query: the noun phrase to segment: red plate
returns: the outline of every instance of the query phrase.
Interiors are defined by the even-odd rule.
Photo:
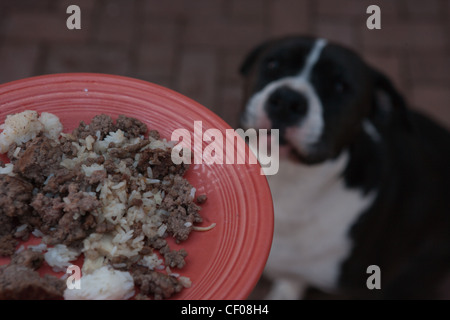
[[[245,299],[254,287],[262,272],[270,250],[273,231],[273,206],[270,192],[265,176],[260,174],[260,166],[256,164],[233,164],[211,164],[193,165],[185,176],[197,190],[197,194],[207,193],[208,198],[201,211],[204,221],[202,225],[207,226],[214,222],[217,226],[208,232],[193,232],[188,240],[180,245],[188,251],[189,255],[186,260],[186,267],[179,272],[192,280],[192,286],[173,297],[177,299]],[[97,114],[105,113],[115,118],[120,114],[135,117],[147,124],[149,128],[158,130],[163,138],[170,140],[171,134],[175,129],[184,128],[193,133],[194,121],[202,121],[203,131],[212,128],[220,129],[225,138],[225,129],[232,129],[219,117],[204,107],[190,99],[169,89],[139,80],[118,76],[94,74],[57,74],[26,79],[0,85],[0,123],[3,123],[7,115],[27,110],[46,111],[59,116],[66,132],[73,130],[81,120],[88,122]],[[2,258],[0,264],[5,264],[8,260]],[[202,148],[206,147],[210,142],[203,142]]]

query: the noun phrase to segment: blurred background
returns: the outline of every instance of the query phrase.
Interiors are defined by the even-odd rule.
[[[450,0],[227,0],[0,0],[0,83],[36,75],[65,72],[98,72],[130,76],[163,85],[186,95],[211,109],[233,126],[237,126],[237,115],[241,106],[241,79],[238,73],[239,65],[248,51],[260,42],[272,37],[290,34],[311,34],[337,41],[358,51],[366,60],[386,73],[403,93],[413,107],[422,109],[450,129]],[[66,25],[66,9],[71,3],[81,7],[81,30],[67,30]],[[371,3],[381,7],[381,30],[367,30],[366,25],[366,9]]]
[[[422,110],[450,129],[450,0],[226,0],[0,0],[0,83],[37,75],[66,72],[96,72],[130,76],[163,85],[196,100],[219,115],[233,127],[237,127],[238,114],[242,104],[241,94],[242,80],[238,73],[239,65],[250,50],[261,42],[273,37],[295,34],[309,34],[327,38],[356,50],[370,63],[388,75],[403,94],[412,107]],[[366,7],[376,3],[381,9],[381,30],[368,30],[366,26]],[[81,9],[81,30],[68,30],[66,26],[67,6],[77,4]],[[263,281],[251,297],[260,298],[268,286]]]

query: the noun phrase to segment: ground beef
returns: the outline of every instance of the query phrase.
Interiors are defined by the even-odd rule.
[[[72,133],[73,136],[78,139],[84,139],[89,136],[96,137],[98,132],[100,136],[100,139],[104,139],[109,133],[117,130],[111,117],[105,114],[101,114],[94,117],[89,125],[87,125],[81,120],[79,127],[75,129]]]
[[[11,233],[11,231],[13,231],[15,227],[15,224],[13,218],[2,213],[0,213],[0,236],[6,235]]]
[[[93,186],[98,185],[98,183],[103,182],[107,177],[107,173],[104,171],[100,171],[94,171],[88,179],[88,183]]]
[[[185,208],[179,206],[178,209],[171,211],[169,216],[167,220],[167,230],[175,239],[177,243],[187,240],[193,228],[194,216],[186,214]]]
[[[82,191],[80,192],[77,184],[74,183],[69,185],[69,195],[64,198],[65,207],[64,208],[64,212],[69,213],[80,215],[84,215],[89,212],[91,212],[100,207],[100,203],[95,196],[94,196]]]
[[[113,160],[109,159],[108,159],[103,163],[104,167],[108,174],[114,174],[117,167]]]
[[[87,191],[91,186],[90,181],[95,180],[101,180],[101,179],[96,172],[96,176],[91,179],[90,177],[86,177],[81,170],[81,163],[72,170],[67,169],[63,168],[56,170],[48,180],[46,185],[44,185],[43,190],[45,193],[58,194],[61,196],[65,196],[68,195],[70,186],[75,187],[75,189],[83,191]]]
[[[0,177],[0,216],[5,215],[11,217],[23,216],[30,212],[31,208],[29,204],[32,198],[33,186],[32,184],[19,177],[15,177],[1,174]]]
[[[139,162],[137,166],[138,171],[145,175],[149,166],[151,167],[154,179],[162,179],[167,176],[171,174],[176,175],[183,175],[187,170],[189,166],[183,163],[178,165],[174,164],[171,158],[171,150],[155,149],[145,149],[141,154]]]
[[[11,264],[14,264],[24,266],[31,269],[36,270],[40,268],[44,260],[44,256],[42,253],[30,250],[31,249],[26,249],[14,254],[11,261]]]
[[[52,177],[51,177],[47,180],[47,184],[43,187],[43,191],[49,193],[55,194],[58,193],[62,193],[62,190],[66,188],[66,183],[70,183],[76,180],[77,174],[77,172],[75,171],[64,168],[55,171]]]
[[[62,243],[68,246],[75,245],[79,242],[85,239],[88,235],[96,230],[96,226],[95,218],[91,215],[86,215],[80,216],[76,215],[77,210],[75,210],[65,213],[59,221],[54,231],[53,230],[50,234],[51,237],[46,237],[46,242],[51,244]]]
[[[112,266],[116,269],[120,269],[126,271],[135,264],[138,263],[141,257],[139,255],[131,257],[121,255],[119,256],[115,256],[110,262]]]
[[[130,207],[135,206],[137,207],[141,207],[143,205],[143,201],[141,199],[135,198],[134,199],[130,201]]]
[[[196,201],[198,204],[202,204],[206,202],[207,198],[207,195],[206,194],[202,194],[202,195],[197,196]]]
[[[135,285],[140,289],[140,293],[146,295],[154,295],[155,300],[160,300],[166,298],[168,298],[174,294],[181,291],[183,288],[183,286],[175,277],[169,276],[160,272],[149,270],[148,268],[136,267],[131,273],[133,277]]]
[[[7,216],[3,214],[0,214],[0,256],[10,256],[13,254],[18,243],[18,241],[13,237],[12,232],[14,232],[15,226],[15,222],[14,224],[13,218]]]
[[[23,241],[27,241],[29,237],[30,231],[30,230],[27,224],[21,224],[20,227],[21,225],[20,231],[18,227],[16,230],[13,234],[14,238],[19,239]],[[22,218],[21,216],[20,220],[24,220]],[[23,225],[25,225],[25,228],[23,228]]]
[[[173,180],[173,183],[164,187],[166,194],[160,207],[170,212],[167,218],[167,231],[174,237],[177,242],[186,241],[193,228],[193,224],[202,222],[202,218],[199,214],[200,207],[195,204],[190,196],[190,192],[193,187],[184,179],[180,176],[176,176]]]
[[[36,183],[42,184],[50,174],[60,167],[60,163],[62,159],[62,152],[59,144],[56,143],[45,137],[38,137],[32,141],[23,154],[17,161],[14,167],[14,172],[19,174],[23,177]]]
[[[74,139],[63,137],[60,139],[60,147],[62,152],[64,153],[65,157],[71,159],[77,156],[78,149],[72,143],[76,141],[75,137],[71,137]]]
[[[0,267],[0,300],[8,299],[9,300],[29,300],[62,299],[66,285],[64,281],[50,275],[46,275],[41,278],[39,273],[25,266],[18,264],[11,264],[5,267]]]
[[[150,142],[149,140],[145,140],[133,145],[122,148],[110,148],[108,152],[111,156],[117,158],[121,159],[130,158],[134,158],[135,154],[141,149],[149,144]],[[134,163],[134,159],[131,159],[133,164]]]
[[[169,268],[173,268],[175,267],[180,269],[184,267],[186,263],[185,260],[188,254],[187,253],[184,249],[176,250],[170,250],[169,246],[164,246],[160,251],[160,252],[164,257],[165,265],[171,267]]]
[[[149,246],[153,248],[158,250],[166,246],[167,245],[167,241],[164,239],[157,236],[154,237],[150,238],[147,239],[147,241]]]
[[[8,235],[0,235],[0,257],[3,256],[10,256],[14,254],[16,246],[17,246],[18,242],[11,234],[6,234]]]
[[[98,164],[100,165],[104,163],[105,162],[105,158],[103,156],[99,156],[95,158],[90,158],[86,159],[84,164],[87,166],[91,166],[93,164]]]
[[[156,140],[159,140],[160,139],[160,135],[158,131],[156,130],[150,130],[148,134],[148,136]]]
[[[48,225],[48,227],[41,228],[46,230],[49,229],[59,222],[63,214],[63,209],[65,205],[63,201],[59,198],[53,198],[45,196],[43,193],[38,193],[34,198],[31,205],[34,209],[36,213],[38,213],[44,224]]]
[[[117,120],[116,123],[117,128],[123,131],[124,131],[126,136],[131,138],[138,137],[144,135],[147,131],[147,127],[145,124],[138,120],[134,118],[123,116],[125,115],[120,115]]]
[[[46,235],[45,241],[51,244],[62,243],[69,245],[82,240],[97,228],[94,217],[88,213],[95,211],[100,206],[100,202],[94,196],[82,191],[78,191],[79,184],[72,182],[67,186],[68,195],[63,198],[47,196],[42,193],[38,193],[33,199],[31,205],[41,220],[37,228]]]
[[[105,222],[98,223],[96,224],[95,231],[97,233],[104,233],[109,232],[113,230],[114,230],[115,226],[114,225],[109,223],[110,222],[103,221]]]
[[[91,233],[96,230],[96,225],[94,217],[90,215],[74,218],[74,213],[67,213],[62,216],[55,228],[57,230],[40,230],[46,234],[44,238],[44,242],[53,245],[60,243],[64,244],[68,246],[77,246],[83,240]]]

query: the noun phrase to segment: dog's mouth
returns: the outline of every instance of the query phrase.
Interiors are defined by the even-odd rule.
[[[292,139],[290,135],[280,130],[278,135],[271,134],[273,129],[268,129],[267,140],[267,146],[268,150],[272,150],[272,145],[277,136],[278,137],[279,153],[279,160],[287,160],[292,162],[305,164],[309,165],[321,162],[328,156],[328,154],[323,147],[322,143],[308,144],[307,146],[303,146],[294,139]],[[261,139],[262,137],[257,138]]]
[[[277,135],[272,134],[272,129],[269,129],[267,136],[267,144],[268,150],[271,150],[275,138],[278,137],[279,155],[280,159],[287,159],[291,161],[298,162],[303,162],[305,157],[301,153],[294,144],[287,139],[284,133],[281,129]],[[259,137],[260,140],[263,137]]]
[[[266,117],[264,117],[258,121],[255,121],[250,125],[244,121],[242,126],[245,128],[256,128],[258,136],[258,146],[261,139],[266,139],[267,150],[273,150],[272,143],[278,138],[279,154],[280,160],[289,160],[297,163],[310,164],[316,163],[323,160],[324,149],[321,141],[313,141],[316,139],[311,139],[311,135],[307,133],[299,134],[300,126],[288,126],[283,123],[275,123]],[[259,130],[266,129],[267,135],[261,135]],[[273,133],[274,128],[278,130],[278,134]]]
[[[280,158],[288,159],[289,160],[294,162],[303,163],[307,162],[307,155],[298,150],[298,148],[292,144],[287,140],[284,144],[280,144]]]

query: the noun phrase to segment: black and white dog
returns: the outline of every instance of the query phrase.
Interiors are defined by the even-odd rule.
[[[370,67],[353,51],[321,39],[306,37],[288,37],[263,43],[250,53],[240,69],[245,79],[245,107],[241,119],[242,128],[279,129],[280,139],[280,169],[276,175],[268,177],[273,196],[275,209],[275,231],[271,253],[264,274],[275,282],[268,298],[277,299],[297,299],[308,285],[329,292],[338,292],[349,298],[375,299],[418,298],[450,298],[450,134],[426,117],[407,108],[404,100],[386,76]],[[381,288],[370,290],[367,284],[372,265],[379,267]]]

